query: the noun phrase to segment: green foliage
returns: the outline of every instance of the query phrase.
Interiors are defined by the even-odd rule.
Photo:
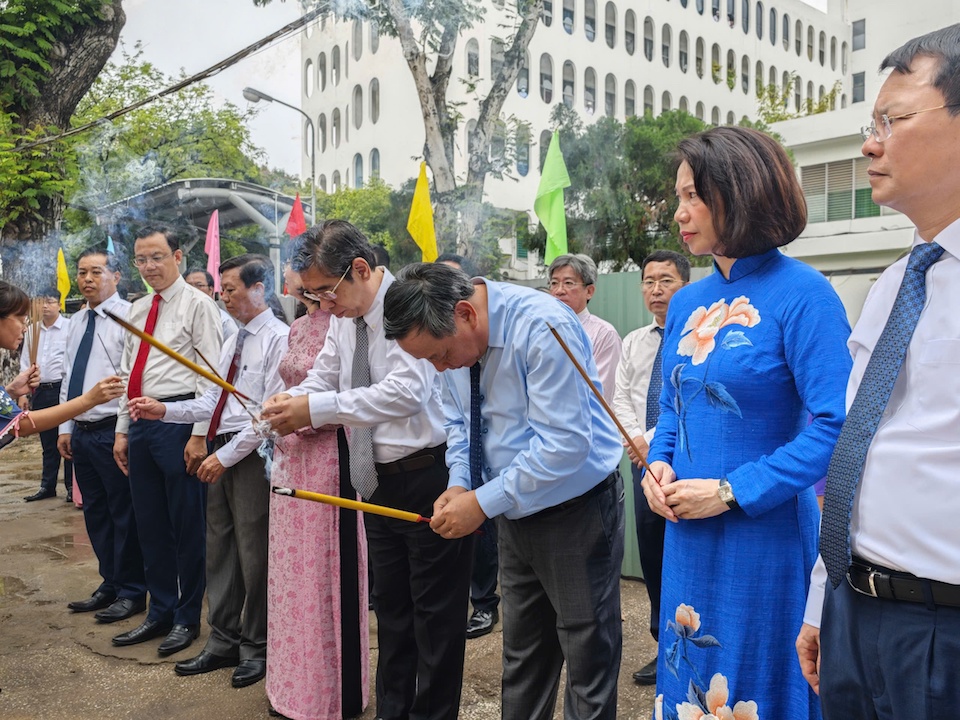
[[[14,126],[14,119],[10,114],[0,112],[0,230],[8,222],[16,221],[24,216],[40,219],[41,198],[62,193],[68,184],[57,170],[65,161],[62,146],[52,145],[39,147],[23,152],[12,152],[15,146],[49,134],[51,128],[38,127],[25,133],[18,131]]]
[[[604,118],[584,129],[577,116],[561,106],[554,110],[552,118],[559,128],[561,144],[572,185],[565,192],[568,221],[568,242],[571,252],[585,252],[598,261],[611,261],[616,269],[639,262],[652,250],[661,247],[677,250],[681,247],[673,221],[675,169],[672,153],[681,139],[707,128],[703,122],[685,112],[669,111],[658,116],[630,117],[624,124],[612,118]],[[527,248],[543,250],[542,230],[525,240]]]
[[[792,111],[794,93],[798,79],[797,74],[790,74],[787,83],[782,87],[772,84],[757,88],[757,115],[764,122],[768,124],[826,112],[836,107],[836,100],[841,91],[842,87],[839,81],[818,102],[809,97],[801,106],[801,111]]]
[[[52,58],[65,51],[59,40],[99,22],[103,0],[7,0],[0,3],[0,128],[0,231],[9,223],[24,220],[43,221],[42,210],[45,201],[61,195],[67,185],[63,177],[63,170],[68,161],[68,150],[62,145],[51,145],[20,152],[12,151],[16,147],[57,132],[57,128],[29,124],[31,104],[40,94],[40,87],[52,69]]]
[[[75,229],[87,223],[86,213],[103,205],[177,179],[191,177],[216,177],[259,182],[261,171],[258,165],[262,152],[252,144],[246,122],[256,111],[243,111],[229,103],[217,108],[210,87],[200,83],[133,111],[114,124],[105,123],[95,130],[78,137],[72,144],[75,158],[70,174],[68,226]],[[138,44],[132,54],[124,51],[122,64],[108,64],[77,108],[73,123],[80,125],[149,96],[175,81],[144,60]]]
[[[341,188],[333,193],[319,193],[317,197],[318,219],[333,218],[346,220],[361,230],[372,243],[384,245],[390,252],[394,241],[395,226],[392,220],[395,213],[391,190],[380,178],[373,178],[365,188]],[[403,218],[405,224],[406,214]]]
[[[97,24],[104,2],[99,0],[8,0],[0,4],[0,105],[5,111],[20,112],[27,106],[27,101],[39,94],[39,85],[51,70],[50,56],[56,52],[60,37],[74,33],[83,27]]]

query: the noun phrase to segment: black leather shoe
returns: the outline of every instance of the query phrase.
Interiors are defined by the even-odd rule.
[[[239,663],[239,658],[235,656],[229,657],[216,655],[204,650],[197,656],[188,660],[178,661],[175,665],[174,670],[177,675],[186,676],[196,675],[227,667],[236,667]]]
[[[266,662],[262,659],[245,659],[240,661],[238,666],[232,676],[232,686],[235,688],[243,688],[258,682],[265,677],[266,669]]]
[[[176,624],[172,628],[166,638],[160,645],[157,652],[161,656],[167,656],[181,651],[189,647],[199,634],[199,627],[195,625],[186,625]]]
[[[116,636],[112,640],[112,645],[121,647],[138,644],[167,634],[171,629],[171,624],[147,619],[135,629]]]
[[[68,603],[67,607],[74,612],[79,613],[101,610],[107,607],[116,600],[114,595],[97,590],[93,593],[91,597],[81,601],[73,601]]]
[[[476,638],[488,634],[492,631],[494,626],[499,620],[498,610],[482,610],[474,611],[467,625],[466,632],[466,638],[471,639]]]
[[[94,616],[97,622],[107,624],[126,619],[134,615],[144,612],[146,608],[146,603],[144,599],[117,598],[109,607],[98,612]]]
[[[51,490],[49,491],[41,489],[41,490],[32,495],[28,496],[24,498],[25,502],[31,502],[56,497],[56,490]]]
[[[633,674],[633,679],[636,684],[641,685],[655,685],[657,680],[657,658],[655,658],[638,671]]]
[[[268,716],[276,718],[280,718],[283,720],[289,720],[291,719],[281,713],[275,709],[268,700]]]

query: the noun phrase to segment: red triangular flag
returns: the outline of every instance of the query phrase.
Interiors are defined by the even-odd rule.
[[[298,193],[291,211],[286,228],[286,233],[291,237],[295,237],[305,232],[307,228],[301,201],[299,193]]]

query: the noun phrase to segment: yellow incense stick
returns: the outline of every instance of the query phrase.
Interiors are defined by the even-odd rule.
[[[313,501],[336,506],[411,522],[428,523],[431,519],[412,512],[399,510],[384,506],[318,493],[296,489],[274,486],[272,490],[275,494]]]
[[[621,434],[639,459],[642,466],[655,478],[657,477],[652,472],[643,455],[640,451],[602,395],[597,389],[582,366],[573,354],[566,343],[552,325],[547,323],[548,327],[562,348],[599,401],[607,413],[615,423]]]
[[[230,393],[249,400],[249,397],[239,392],[236,387],[204,368],[188,359],[179,353],[163,344],[154,337],[137,328],[128,322],[105,309],[104,313],[114,321],[121,325],[126,330],[196,373],[209,380]]]

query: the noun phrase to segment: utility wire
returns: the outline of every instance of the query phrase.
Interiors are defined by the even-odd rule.
[[[104,122],[111,121],[166,96],[177,92],[195,83],[212,77],[267,46],[273,42],[295,32],[311,22],[328,9],[323,4],[273,33],[256,41],[233,55],[198,73],[184,79],[156,93],[86,124],[55,135],[44,137],[32,142],[14,147],[11,151],[20,152],[55,142],[79,134],[95,127]]]

